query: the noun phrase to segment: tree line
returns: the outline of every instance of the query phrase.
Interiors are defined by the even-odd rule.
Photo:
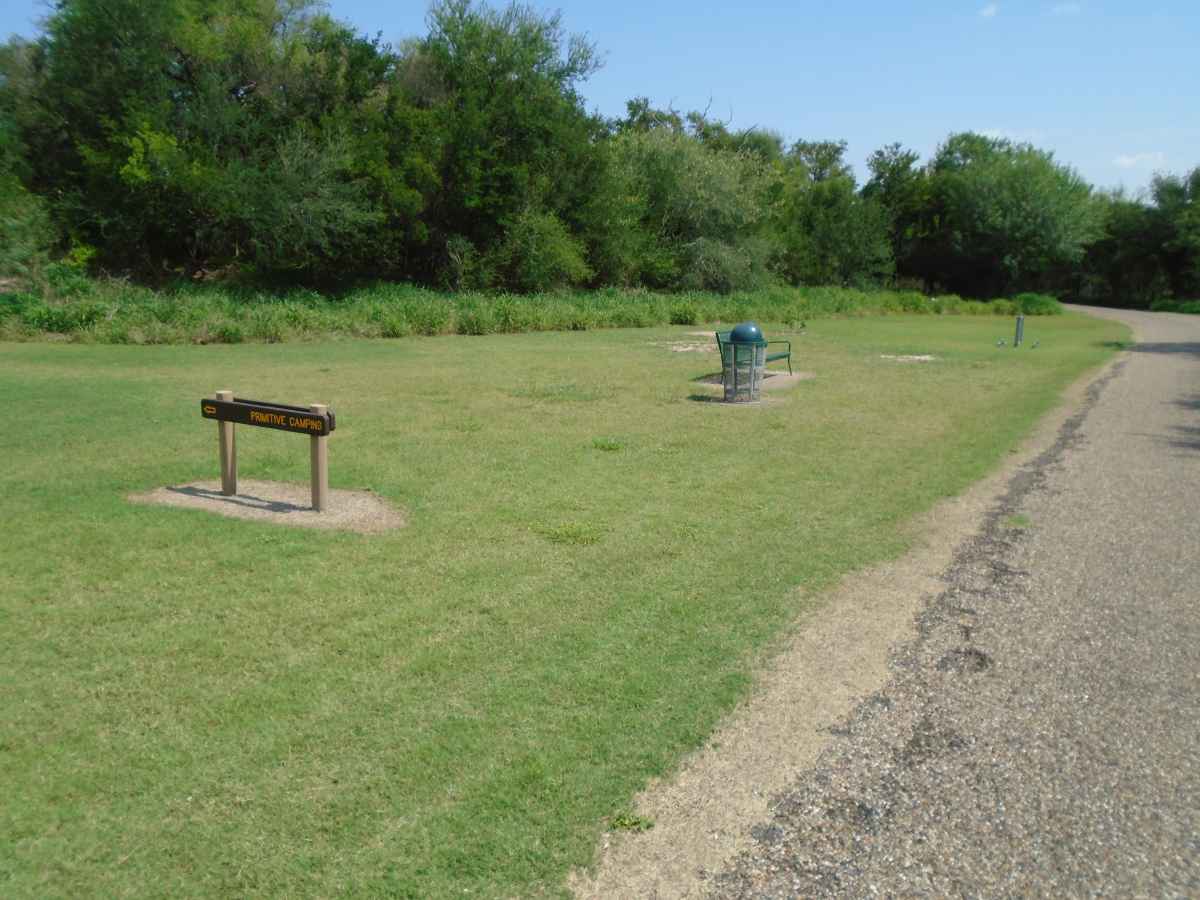
[[[561,19],[517,4],[500,9],[465,0],[436,0],[428,12],[428,33],[393,46],[360,34],[309,0],[57,0],[37,41],[11,38],[0,50],[0,269],[30,273],[51,253],[77,266],[130,273],[149,280],[230,271],[317,284],[363,278],[416,281],[449,289],[533,291],[566,286],[636,286],[725,292],[769,284],[907,285],[979,298],[1042,290],[1078,299],[1134,305],[1200,296],[1200,166],[1184,176],[1157,175],[1146,199],[1097,191],[1045,149],[974,133],[951,134],[928,161],[895,143],[870,155],[868,182],[858,185],[841,141],[786,141],[768,130],[734,130],[704,113],[655,108],[645,97],[629,100],[625,116],[609,119],[588,111],[579,88],[599,65],[595,46],[565,31]]]

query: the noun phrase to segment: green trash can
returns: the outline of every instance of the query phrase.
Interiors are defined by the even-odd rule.
[[[759,400],[764,375],[767,341],[756,323],[749,321],[738,324],[732,329],[722,361],[722,379],[725,402],[750,402]]]

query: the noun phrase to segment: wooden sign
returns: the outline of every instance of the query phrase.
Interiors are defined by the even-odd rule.
[[[336,427],[335,415],[325,404],[316,404],[306,407],[257,401],[234,397],[232,390],[217,391],[215,397],[201,399],[202,417],[217,421],[223,495],[234,496],[237,491],[237,462],[235,424],[244,424],[310,435],[311,481],[312,508],[318,512],[325,510],[329,502],[327,437]]]
[[[313,436],[326,436],[336,428],[335,416],[332,411],[321,414],[315,413],[308,407],[271,403],[238,398],[229,401],[206,398],[201,401],[202,416],[211,419],[306,434]]]

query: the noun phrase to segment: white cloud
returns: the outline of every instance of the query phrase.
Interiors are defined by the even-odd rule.
[[[1019,130],[996,128],[987,128],[977,131],[983,136],[995,139],[1004,139],[1016,143],[1036,143],[1043,140],[1047,137],[1046,132],[1036,129],[1029,129]]]
[[[1163,166],[1166,161],[1166,154],[1160,151],[1118,155],[1112,160],[1113,164],[1122,169],[1145,168],[1155,168]]]
[[[991,18],[996,16],[999,8],[998,4],[994,3],[989,3],[979,10],[979,16],[985,18]]]
[[[1058,3],[1051,7],[1051,14],[1058,16],[1068,16],[1080,14],[1083,10],[1083,4],[1078,2],[1063,2]]]

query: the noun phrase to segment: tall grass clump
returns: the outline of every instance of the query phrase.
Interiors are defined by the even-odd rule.
[[[899,314],[936,315],[1059,315],[1063,306],[1054,297],[1031,293],[985,302],[950,295],[928,296],[912,290],[873,290],[823,286],[796,288],[778,285],[726,293],[696,290],[666,294],[643,289],[559,290],[529,294],[467,292],[452,294],[404,284],[378,283],[332,295],[308,289],[261,290],[235,285],[178,283],[156,291],[119,279],[88,278],[69,266],[50,267],[43,286],[0,293],[0,337],[22,340],[57,334],[81,342],[144,344],[171,343],[271,343],[332,337],[395,338],[452,334],[470,335],[731,323],[748,319],[793,326],[810,319]],[[1188,304],[1171,304],[1187,311]]]

